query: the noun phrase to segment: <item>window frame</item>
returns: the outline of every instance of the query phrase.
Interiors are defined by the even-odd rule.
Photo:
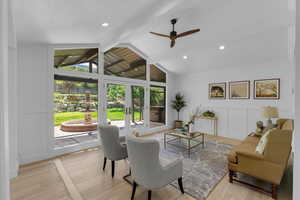
[[[145,133],[151,133],[164,130],[172,126],[168,120],[169,106],[167,106],[168,98],[168,78],[169,72],[158,63],[154,62],[138,49],[132,45],[127,43],[125,44],[119,44],[113,47],[124,47],[128,48],[146,60],[146,80],[133,79],[121,77],[115,77],[107,75],[104,75],[104,52],[108,50],[103,48],[98,44],[57,44],[48,46],[48,66],[47,70],[49,75],[48,79],[49,83],[49,92],[47,92],[48,100],[49,100],[47,108],[48,117],[48,138],[47,147],[48,151],[51,156],[55,156],[76,151],[81,150],[85,148],[90,148],[99,145],[99,141],[91,142],[87,143],[83,145],[78,145],[65,148],[61,149],[54,149],[54,128],[53,124],[54,118],[53,119],[54,105],[53,99],[54,83],[54,74],[65,76],[72,76],[84,78],[90,78],[98,80],[98,118],[99,124],[104,124],[106,121],[105,117],[106,117],[105,113],[101,114],[103,112],[105,105],[105,93],[104,88],[107,81],[130,83],[130,84],[144,86],[145,88]],[[54,68],[54,51],[57,49],[80,49],[80,48],[84,49],[89,48],[98,48],[98,73],[82,72],[58,69]],[[150,128],[150,85],[157,86],[164,86],[166,91],[165,98],[165,124],[162,126]],[[153,64],[161,70],[166,73],[166,83],[151,81],[150,78],[150,64]]]

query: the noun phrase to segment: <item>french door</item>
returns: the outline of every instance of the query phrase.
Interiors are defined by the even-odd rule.
[[[106,94],[105,95],[104,115],[106,116],[106,123],[113,125],[118,126],[120,130],[120,135],[126,135],[134,129],[141,130],[146,127],[146,103],[145,101],[146,89],[144,85],[135,84],[115,81],[105,81],[104,84]]]

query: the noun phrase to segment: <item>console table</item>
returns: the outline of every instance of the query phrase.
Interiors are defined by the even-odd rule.
[[[196,118],[201,119],[212,121],[213,125],[213,133],[211,133],[215,136],[219,135],[218,134],[217,132],[218,128],[218,118],[216,117],[207,117],[200,115],[201,116],[196,116]]]

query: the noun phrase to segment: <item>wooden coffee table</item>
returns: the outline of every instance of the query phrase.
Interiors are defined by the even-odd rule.
[[[196,132],[190,133],[192,134],[186,133],[188,132],[174,130],[174,131],[164,133],[164,148],[166,149],[167,144],[169,144],[177,147],[182,148],[187,151],[188,151],[188,155],[190,158],[190,154],[191,150],[201,144],[202,144],[204,149],[205,144],[204,137],[204,133]],[[179,140],[179,144],[171,143],[174,142],[176,140]],[[173,139],[168,139],[168,137],[170,137]],[[202,139],[200,140],[198,139],[202,137]]]

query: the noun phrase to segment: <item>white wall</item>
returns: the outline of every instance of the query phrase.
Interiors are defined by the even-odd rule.
[[[9,136],[8,115],[8,108],[7,110],[8,102],[8,44],[8,30],[9,2],[6,0],[0,0],[0,60],[0,103],[0,200],[9,200],[10,196],[9,191]]]
[[[240,66],[237,68],[229,68],[204,72],[191,75],[182,75],[178,76],[177,80],[178,91],[184,94],[187,101],[188,107],[184,109],[181,115],[184,120],[187,120],[189,113],[198,106],[202,105],[202,110],[209,109],[215,111],[219,119],[218,128],[218,135],[231,138],[242,139],[249,133],[256,129],[256,121],[263,120],[261,116],[261,107],[266,106],[274,106],[279,107],[280,117],[292,117],[292,102],[293,97],[292,92],[292,82],[291,78],[292,74],[292,67],[289,63],[281,61],[272,61],[274,62],[263,63],[259,65],[250,65]],[[208,100],[208,84],[210,83],[236,81],[241,81],[243,80],[251,80],[250,95],[250,100],[229,100],[228,98],[225,100]],[[253,100],[253,80],[260,79],[266,79],[269,78],[280,78],[281,91],[280,100]],[[201,120],[196,123],[196,130],[203,130],[208,131],[212,128],[209,122]],[[227,85],[227,98],[228,96],[228,83]]]
[[[19,168],[18,157],[18,145],[17,141],[18,131],[18,98],[17,75],[18,71],[17,60],[17,43],[16,38],[14,18],[12,8],[9,11],[9,32],[8,39],[9,43],[8,54],[8,62],[9,66],[8,71],[8,86],[9,86],[8,90],[9,96],[8,95],[9,101],[9,120],[10,152],[10,177],[12,178],[17,176]]]
[[[300,74],[300,5],[299,0],[296,6],[296,40],[295,53],[296,59],[295,72],[294,77],[295,75],[295,82],[296,86],[295,91],[296,96],[295,101],[295,113],[296,121],[295,126],[294,143],[295,147],[294,160],[294,165],[293,190],[293,199],[296,200],[300,199],[300,189],[299,191],[300,183],[300,170],[299,172],[300,166],[300,133],[299,135],[300,126],[299,122],[300,118],[300,103],[299,105],[300,99],[300,78],[299,80]]]
[[[166,103],[167,105],[167,124],[168,128],[173,128],[174,126],[174,120],[178,119],[177,118],[177,112],[171,107],[171,103],[170,103],[173,99],[178,88],[177,75],[173,73],[169,72],[168,75],[168,86]]]
[[[48,107],[47,103],[49,98],[48,93],[50,93],[49,88],[49,76],[47,72],[48,64],[47,45],[18,45],[18,78],[19,96],[18,100],[19,114],[18,123],[19,121],[19,138],[18,136],[19,149],[20,163],[31,162],[48,158],[48,143],[49,145],[48,136],[49,131],[48,122],[50,114],[48,111]]]

